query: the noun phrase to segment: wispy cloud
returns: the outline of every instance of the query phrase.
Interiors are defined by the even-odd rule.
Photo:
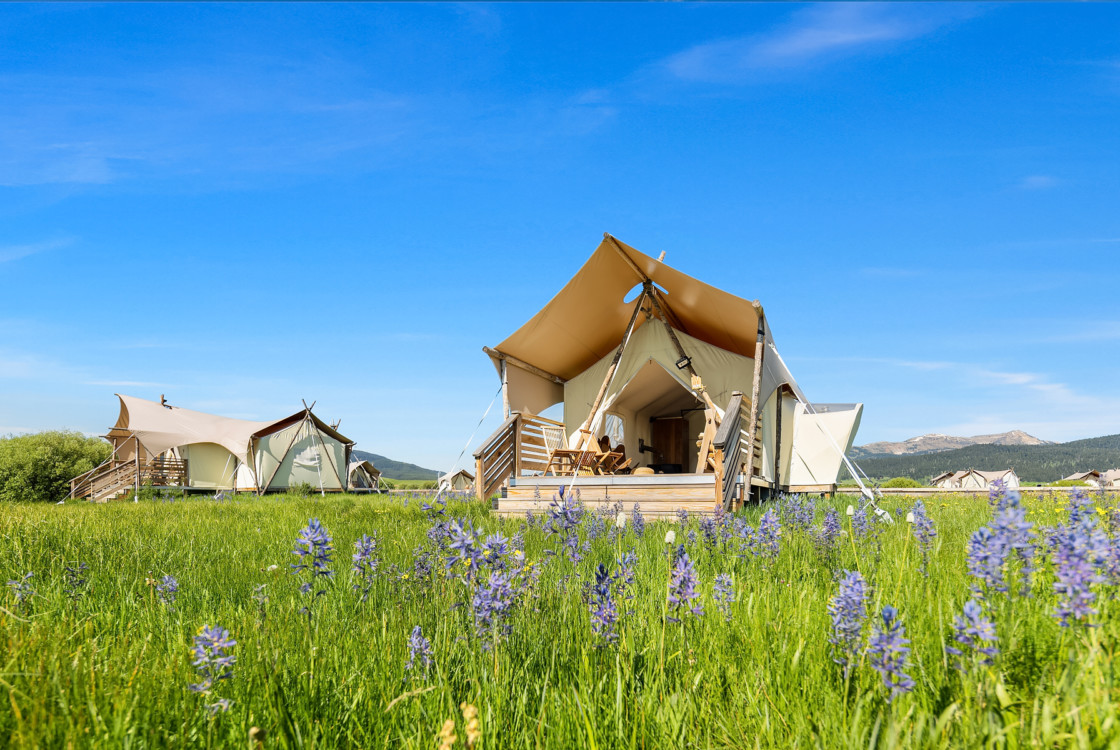
[[[0,263],[10,262],[31,256],[40,253],[64,247],[72,243],[73,239],[65,238],[28,244],[0,246]]]
[[[887,267],[866,267],[859,270],[860,274],[867,277],[896,279],[913,278],[924,275],[926,271],[922,269]]]
[[[153,382],[118,380],[96,380],[94,381],[87,381],[83,383],[84,385],[97,386],[120,387],[149,387],[158,388],[173,387],[168,384],[157,383]]]
[[[1058,186],[1062,182],[1058,178],[1047,175],[1030,175],[1023,178],[1017,185],[1018,189],[1031,191],[1038,190],[1044,190]]]
[[[684,81],[719,83],[737,83],[749,79],[754,72],[767,69],[796,67],[849,55],[884,49],[892,43],[915,39],[961,17],[961,11],[910,5],[846,3],[814,6],[794,14],[788,22],[766,33],[721,39],[699,44],[669,57],[661,64],[671,76]]]

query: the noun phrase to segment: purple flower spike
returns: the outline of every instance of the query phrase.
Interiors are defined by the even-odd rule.
[[[880,674],[885,685],[889,690],[888,701],[892,701],[899,694],[911,692],[914,687],[914,682],[905,672],[907,654],[911,651],[908,646],[909,641],[905,636],[905,630],[898,618],[898,611],[893,607],[887,606],[881,611],[882,626],[877,627],[868,644],[868,653],[872,665]]]

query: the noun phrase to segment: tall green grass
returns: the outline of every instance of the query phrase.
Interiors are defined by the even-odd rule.
[[[545,565],[538,595],[515,613],[509,638],[488,654],[475,639],[466,585],[439,575],[430,586],[391,572],[411,568],[413,549],[426,544],[427,521],[415,499],[337,496],[51,506],[0,505],[0,578],[5,581],[32,570],[36,597],[21,610],[8,590],[0,600],[0,747],[250,747],[250,729],[265,730],[264,747],[434,747],[444,721],[456,721],[457,749],[465,746],[460,703],[477,706],[485,748],[876,747],[1096,747],[1120,744],[1114,659],[1118,630],[1114,591],[1101,590],[1099,628],[1061,629],[1053,618],[1052,572],[1044,565],[1030,598],[1001,597],[992,604],[1001,652],[994,666],[967,677],[957,673],[943,653],[954,617],[969,596],[964,544],[991,516],[983,500],[936,498],[926,502],[939,534],[927,578],[918,572],[919,550],[904,521],[884,529],[879,550],[845,538],[831,554],[817,550],[808,535],[783,529],[780,557],[771,564],[697,543],[688,546],[701,576],[706,615],[674,625],[663,620],[670,563],[663,540],[670,523],[651,523],[640,540],[628,526],[621,540],[600,536],[579,565],[559,555]],[[872,607],[897,606],[912,642],[908,668],[916,690],[889,703],[877,672],[862,662],[846,684],[829,650],[827,606],[839,571],[858,568],[872,585]],[[636,598],[622,619],[617,647],[596,648],[580,589],[599,562],[609,565],[627,548],[638,553]],[[203,698],[192,692],[191,638],[203,624],[224,626],[237,641],[235,675],[217,689],[233,708],[211,719]],[[311,516],[319,517],[334,537],[336,576],[308,618],[298,612],[306,602],[289,570],[295,536]],[[365,604],[351,588],[349,554],[357,537],[377,532],[382,539],[383,570]],[[417,624],[432,644],[436,668],[425,680],[406,673],[408,635]],[[479,503],[449,507],[449,515],[510,536],[524,525],[520,519],[492,519]],[[89,596],[74,603],[64,597],[64,566],[77,560],[89,564]],[[738,598],[728,623],[709,597],[717,573],[733,573]],[[160,603],[147,579],[174,574],[181,588],[173,609]],[[525,532],[526,556],[537,561],[558,542],[534,528]],[[1026,499],[1034,520],[1059,520],[1051,499]],[[269,597],[263,613],[251,594],[262,583]],[[750,508],[744,515],[753,526],[762,511]]]

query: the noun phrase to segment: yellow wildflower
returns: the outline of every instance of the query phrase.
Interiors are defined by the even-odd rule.
[[[453,720],[449,719],[444,722],[437,738],[440,741],[439,750],[450,750],[456,741],[456,735],[454,734],[455,724]]]
[[[460,706],[466,726],[466,740],[468,748],[472,748],[481,738],[481,733],[479,724],[477,708],[463,701]]]

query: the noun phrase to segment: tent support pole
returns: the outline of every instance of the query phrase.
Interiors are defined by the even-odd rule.
[[[502,390],[503,412],[503,420],[509,418],[510,414],[510,405],[508,383],[507,361],[504,358],[500,360],[500,371]]]
[[[751,403],[748,431],[748,439],[745,487],[743,493],[742,502],[748,501],[752,490],[752,478],[754,474],[755,441],[757,433],[759,409],[758,402],[761,390],[761,380],[765,347],[765,331],[764,312],[757,300],[754,304],[758,319],[758,325],[756,338],[754,371],[752,380]]]
[[[657,300],[657,295],[651,288],[649,298],[653,307],[664,326],[675,348],[679,358],[687,360],[687,369],[691,376],[699,376],[692,364],[691,359],[687,354],[679,340],[673,327],[670,323],[666,316],[665,311]]]
[[[523,361],[518,358],[487,346],[483,346],[484,353],[503,362],[507,362],[519,368],[545,379],[553,382],[559,385],[564,385],[566,380],[554,374]]]
[[[634,262],[625,252],[614,237],[608,233],[604,233],[604,238],[609,241],[621,258],[625,261],[628,266],[639,278],[644,285],[648,285],[652,282],[647,276]]]
[[[580,429],[581,437],[577,448],[582,449],[590,439],[590,435],[588,431],[594,423],[606,393],[613,379],[630,337],[636,324],[639,314],[643,309],[643,302],[649,296],[652,282],[646,280],[643,285],[643,290],[636,300],[633,312],[623,337],[616,351],[603,382],[587,417]]]

